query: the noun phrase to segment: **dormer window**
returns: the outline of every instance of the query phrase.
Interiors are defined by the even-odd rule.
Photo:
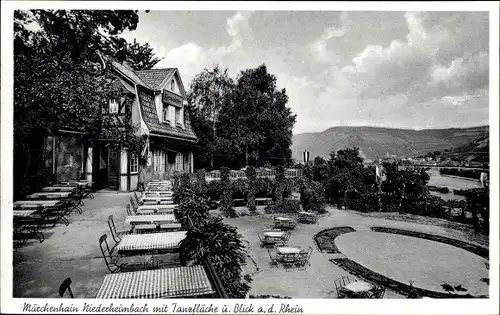
[[[173,93],[175,89],[175,82],[173,79],[170,84],[170,89]]]
[[[119,106],[118,105],[118,100],[116,99],[110,99],[109,102],[109,113],[118,113]]]
[[[163,106],[163,121],[164,123],[168,123],[168,124],[170,123],[169,110],[169,106],[165,104]]]
[[[182,126],[181,115],[181,109],[176,107],[175,110],[175,119],[176,125],[181,127]]]

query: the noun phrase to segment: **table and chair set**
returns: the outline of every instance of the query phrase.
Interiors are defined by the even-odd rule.
[[[307,268],[310,264],[310,260],[313,249],[310,245],[307,250],[297,246],[293,246],[289,244],[292,230],[296,228],[297,224],[296,220],[293,218],[282,216],[273,217],[273,225],[268,229],[263,230],[262,235],[258,234],[261,247],[265,247],[268,252],[271,267],[277,266],[281,263],[287,271],[297,269],[302,270]],[[273,255],[272,250],[276,253]]]
[[[337,298],[369,299],[383,299],[386,289],[386,288],[382,286],[378,286],[364,281],[358,280],[351,281],[350,276],[345,276],[340,278],[339,278],[334,281],[337,294]]]
[[[80,181],[75,180],[60,182],[52,186],[42,188],[40,192],[28,194],[24,199],[13,202],[13,237],[16,245],[20,245],[27,242],[31,238],[37,238],[41,243],[45,239],[42,230],[48,227],[51,222],[55,227],[55,224],[60,221],[66,225],[69,225],[68,216],[75,210],[82,214],[83,199],[87,197],[93,198],[91,191],[91,183],[87,181]]]
[[[172,201],[171,183],[164,181],[155,181],[149,183],[141,198],[134,193],[126,207],[128,215],[125,220],[126,224],[131,226],[130,230],[118,232],[112,216],[107,219],[112,238],[116,244],[110,246],[107,235],[102,235],[99,239],[99,246],[106,265],[111,274],[106,275],[98,292],[96,298],[172,298],[213,296],[215,292],[203,266],[199,265],[189,266],[182,266],[178,254],[179,245],[186,235],[186,231],[181,231],[181,225],[177,222],[173,213],[174,203],[161,203],[161,201]],[[143,256],[143,263],[130,264],[122,261],[133,257],[137,258]],[[158,198],[155,203],[145,204],[152,198]]]

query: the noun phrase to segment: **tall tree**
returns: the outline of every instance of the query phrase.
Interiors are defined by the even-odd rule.
[[[137,70],[148,70],[153,68],[157,64],[164,58],[159,58],[155,56],[153,49],[148,43],[142,44],[138,43],[135,37],[133,43],[126,43],[119,53],[124,55],[125,60],[132,69]]]
[[[279,90],[276,83],[276,77],[272,74],[268,73],[266,65],[262,64],[258,68],[243,70],[238,77],[232,105],[227,113],[226,122],[234,121],[227,130],[227,134],[236,134],[235,145],[244,157],[244,165],[249,165],[251,159],[254,164],[262,165],[265,163],[282,164],[292,157],[290,148],[293,128],[297,116],[291,113],[290,108],[286,107],[288,100],[285,89]]]
[[[234,83],[228,73],[227,69],[221,69],[219,65],[210,70],[206,68],[193,79],[189,92],[187,96],[189,105],[188,109],[192,118],[192,124],[199,138],[199,150],[197,150],[197,157],[202,160],[203,167],[209,161],[211,168],[214,168],[214,163],[220,149],[227,148],[227,142],[223,140],[218,139],[217,130],[224,127],[219,125],[219,117],[221,110],[231,104],[231,99],[234,88]]]

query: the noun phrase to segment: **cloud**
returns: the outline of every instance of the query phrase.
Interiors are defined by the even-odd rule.
[[[257,16],[252,20],[253,12],[238,12],[222,20],[228,37],[227,43],[205,47],[193,38],[170,49],[161,48],[156,54],[166,56],[159,66],[180,68],[184,83],[187,88],[192,78],[204,68],[209,68],[218,63],[223,67],[227,67],[233,77],[241,70],[266,63],[270,72],[276,75],[278,88],[286,88],[289,99],[289,105],[298,116],[294,132],[320,131],[335,125],[370,125],[409,128],[425,128],[475,125],[488,121],[488,58],[488,14],[483,12],[407,12],[400,15],[340,14],[340,20],[336,25],[324,28],[325,21],[315,26],[322,35],[311,39],[302,38],[304,45],[294,44],[290,47],[280,43],[281,55],[276,46],[257,47],[258,38],[252,34],[252,24],[259,20]],[[377,36],[367,35],[379,24],[384,29]],[[337,39],[343,44],[328,46]],[[374,16],[370,23],[359,23],[366,20]],[[297,26],[290,22],[290,27]]]
[[[329,41],[334,38],[342,37],[348,32],[346,25],[348,14],[347,12],[343,12],[340,14],[341,26],[339,27],[329,27],[325,29],[321,35],[317,40],[310,44],[309,48],[312,55],[315,60],[319,62],[328,63],[333,61],[337,59],[334,53],[328,50],[327,46]]]
[[[174,48],[167,52],[164,60],[158,64],[158,67],[175,67],[179,68],[183,77],[184,83],[187,89],[190,82],[196,74],[200,72],[203,68],[214,66],[218,63],[225,63],[225,61],[232,59],[241,51],[244,39],[248,38],[251,34],[248,21],[252,14],[251,10],[250,11],[237,12],[226,20],[226,30],[231,39],[227,46],[212,47],[204,48],[194,42],[190,42]]]
[[[298,109],[298,120],[300,125],[296,132],[310,126],[322,130],[334,125],[357,125],[361,124],[378,125],[406,128],[410,127],[427,128],[488,123],[488,89],[489,61],[487,41],[477,39],[478,37],[489,38],[485,33],[485,15],[458,12],[439,14],[442,12],[406,12],[405,19],[408,32],[404,38],[393,40],[386,46],[374,44],[368,45],[354,56],[349,64],[341,66],[334,63],[324,71],[322,83],[327,87],[318,93],[313,89],[317,86],[313,83],[303,85],[301,90],[290,98],[291,102],[306,103],[308,99],[315,99],[312,105],[310,100],[306,109]]]

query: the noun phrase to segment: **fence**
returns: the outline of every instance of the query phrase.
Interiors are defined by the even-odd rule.
[[[276,174],[276,171],[272,169],[256,169],[256,177],[261,178],[274,178]],[[214,170],[206,173],[206,181],[217,180],[221,180],[221,170]],[[230,170],[230,179],[233,180],[246,178],[246,174],[244,170]],[[289,178],[298,177],[302,176],[302,170],[298,169],[285,169],[285,177]]]

